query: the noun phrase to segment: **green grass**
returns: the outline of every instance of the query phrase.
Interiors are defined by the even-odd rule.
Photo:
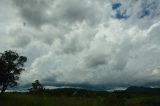
[[[1,95],[0,100],[4,102],[5,103],[13,104],[17,106],[83,106],[81,105],[86,106],[90,106],[88,105],[95,106],[99,106],[97,105],[103,106],[103,99],[101,98],[91,98],[75,97],[65,97],[61,96],[59,97],[55,97],[39,96],[31,95],[15,94],[8,94],[6,95]]]
[[[79,97],[63,96],[48,96],[40,95],[22,94],[6,94],[0,95],[0,103],[4,103],[2,104],[5,106],[160,106],[160,96],[142,95],[128,95],[130,96],[122,95],[118,95],[114,93],[110,93],[105,96],[85,97],[77,96]],[[0,105],[1,106],[1,104]]]
[[[127,100],[126,103],[127,106],[160,106],[160,96],[135,96],[137,97],[133,97]]]

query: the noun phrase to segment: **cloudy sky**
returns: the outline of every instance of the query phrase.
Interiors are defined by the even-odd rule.
[[[19,54],[27,56],[28,60],[26,64],[26,70],[20,77],[19,85],[25,85],[30,83],[37,79],[41,81],[43,84],[51,86],[65,86],[80,87],[96,89],[108,89],[126,87],[133,85],[142,86],[152,86],[156,87],[160,85],[160,10],[160,0],[0,0],[0,51],[2,52],[9,49],[16,50]]]

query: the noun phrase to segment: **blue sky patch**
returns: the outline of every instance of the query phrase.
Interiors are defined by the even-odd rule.
[[[112,6],[113,11],[114,10],[118,9],[121,5],[121,3],[113,3]]]
[[[125,12],[122,12],[122,13],[119,11],[117,11],[115,15],[115,18],[118,19],[126,19],[130,16],[127,16]]]
[[[144,18],[145,16],[149,16],[150,15],[150,11],[149,10],[145,10],[145,8],[142,12],[142,15],[141,13],[140,18]]]
[[[120,3],[113,3],[112,6],[112,10],[116,11],[115,12],[115,15],[113,17],[120,20],[123,19],[127,19],[129,16],[126,15],[126,10],[122,11],[118,8],[120,8],[122,4]]]
[[[152,6],[151,4],[147,4],[149,5],[144,5],[140,15],[140,18],[143,18],[150,15],[150,10]]]

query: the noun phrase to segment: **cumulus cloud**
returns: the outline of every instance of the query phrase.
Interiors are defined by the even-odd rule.
[[[159,1],[153,0],[143,0],[139,1],[135,0],[114,0],[110,1],[104,0],[47,0],[14,0],[11,2],[2,2],[5,6],[10,8],[11,15],[7,14],[2,19],[4,28],[0,29],[0,37],[4,39],[0,43],[0,48],[10,48],[18,50],[18,52],[27,56],[29,61],[26,66],[27,71],[22,73],[20,81],[20,84],[25,85],[37,79],[47,85],[60,86],[71,86],[92,88],[99,89],[103,89],[125,87],[132,85],[136,85],[159,86],[158,82],[160,82],[160,73],[159,66],[160,68],[159,29]],[[12,18],[5,18],[10,17]]]
[[[20,11],[19,11],[23,19],[29,23],[27,24],[30,24],[34,26],[38,26],[47,22],[47,17],[45,17],[46,15],[46,9],[47,9],[49,4],[49,0],[48,1],[38,0],[26,0],[28,1],[24,0],[13,0],[14,4],[18,7]]]

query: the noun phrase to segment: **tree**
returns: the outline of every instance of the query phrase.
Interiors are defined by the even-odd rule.
[[[27,60],[27,57],[23,56],[19,56],[19,54],[13,51],[9,50],[7,51],[3,52],[5,53],[0,53],[0,81],[1,93],[4,93],[8,86],[13,87],[17,85],[17,81],[19,78],[19,74],[20,76],[21,72],[25,70],[24,68],[24,64]]]
[[[30,92],[38,94],[36,93],[42,93],[44,89],[43,85],[38,81],[40,80],[34,80],[36,81],[32,83],[32,88],[28,90],[30,90]]]

